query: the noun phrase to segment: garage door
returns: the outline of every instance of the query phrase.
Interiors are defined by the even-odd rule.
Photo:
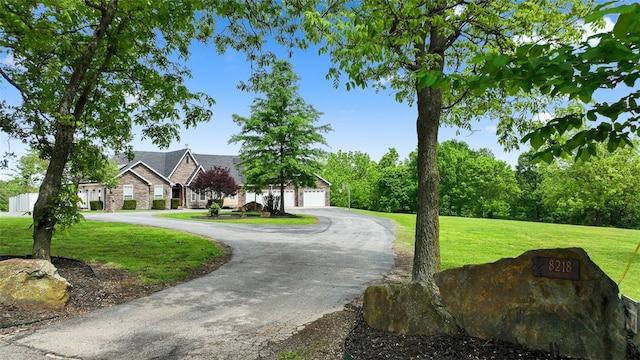
[[[294,190],[285,190],[284,192],[285,208],[292,207],[296,206],[295,205],[295,194]]]
[[[322,207],[326,206],[325,203],[325,189],[307,189],[309,190],[304,190],[303,195],[303,207]]]
[[[261,205],[263,205],[263,201],[264,195],[262,194],[256,194],[252,192],[247,192],[246,195],[246,201],[247,203],[251,202],[255,202],[254,201]]]

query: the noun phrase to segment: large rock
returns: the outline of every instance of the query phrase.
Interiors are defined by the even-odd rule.
[[[561,355],[589,359],[624,359],[627,347],[626,343],[624,306],[618,295],[618,287],[580,248],[529,251],[514,259],[503,259],[491,264],[471,265],[444,271],[436,275],[436,281],[441,291],[443,304],[459,326],[472,336],[482,338],[496,338]]]
[[[363,317],[367,324],[373,328],[405,334],[419,334],[423,335],[442,334],[456,334],[457,330],[453,318],[443,309],[438,296],[431,293],[428,288],[419,283],[393,285],[389,284],[371,285],[365,291],[363,301]]]
[[[0,304],[8,306],[15,306],[30,309],[63,309],[68,300],[71,286],[67,281],[58,274],[57,270],[49,261],[43,260],[9,259],[10,260],[0,261]]]

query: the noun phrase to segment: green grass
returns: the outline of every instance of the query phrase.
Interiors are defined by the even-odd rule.
[[[214,219],[216,218],[199,219],[191,218],[194,216],[207,216],[207,211],[201,212],[182,212],[160,213],[154,216],[177,219],[196,221],[219,222],[231,223],[254,224],[265,224],[288,225],[308,225],[313,224],[317,221],[314,217],[301,214],[297,214],[295,218],[261,217],[251,217],[236,219]],[[231,214],[231,212],[222,212],[219,214]],[[247,212],[247,215],[254,214],[260,214],[256,213]]]
[[[106,263],[136,275],[147,284],[155,284],[178,280],[188,276],[191,271],[216,258],[221,256],[222,252],[216,244],[202,237],[176,231],[132,225],[91,221],[86,221],[72,227],[68,231],[55,233],[52,240],[51,255],[91,262]],[[32,243],[31,218],[11,218],[7,217],[0,220],[0,255],[27,255],[31,253]]]
[[[619,281],[640,240],[640,231],[636,230],[527,222],[504,220],[480,219],[442,216],[440,220],[440,241],[442,265],[443,269],[462,266],[466,264],[475,264],[493,262],[505,257],[516,257],[528,250],[547,248],[582,247],[595,263],[615,282]],[[396,226],[396,245],[413,253],[414,241],[415,215],[407,214],[392,214],[372,212],[364,212],[371,215],[388,218],[394,221]],[[631,266],[620,286],[620,291],[636,300],[640,299],[640,254]]]

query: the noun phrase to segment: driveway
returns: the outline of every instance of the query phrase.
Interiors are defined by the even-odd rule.
[[[151,213],[88,214],[87,219],[132,223],[176,229],[210,237],[230,245],[233,249],[232,260],[211,274],[128,303],[107,308],[31,333],[0,338],[0,355],[7,360],[66,358],[94,359],[257,359],[264,344],[284,339],[324,314],[339,310],[352,299],[360,295],[368,284],[380,280],[393,264],[392,242],[394,237],[393,225],[389,221],[335,208],[320,209],[297,209],[292,212],[309,214],[318,218],[320,222],[311,226],[283,226],[193,222],[153,217]]]

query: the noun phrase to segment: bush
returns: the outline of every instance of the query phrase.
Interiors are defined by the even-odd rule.
[[[215,203],[221,208],[222,208],[224,203],[224,199],[208,199],[207,204],[207,208],[208,208],[214,203]]]
[[[164,210],[166,205],[166,201],[163,199],[155,199],[153,200],[152,209],[159,210]]]
[[[102,210],[103,208],[103,202],[100,200],[89,201],[90,209],[91,210]]]
[[[137,201],[135,200],[124,200],[123,206],[122,209],[125,210],[135,210],[137,207]]]
[[[171,201],[171,209],[178,209],[180,205],[180,199],[178,198],[172,198]]]
[[[220,206],[215,202],[214,202],[209,206],[208,216],[213,217],[217,217],[219,213],[220,209]]]
[[[263,199],[264,205],[264,211],[268,212],[273,215],[277,214],[279,212],[280,198],[279,196],[274,196],[270,191],[269,194]]]

